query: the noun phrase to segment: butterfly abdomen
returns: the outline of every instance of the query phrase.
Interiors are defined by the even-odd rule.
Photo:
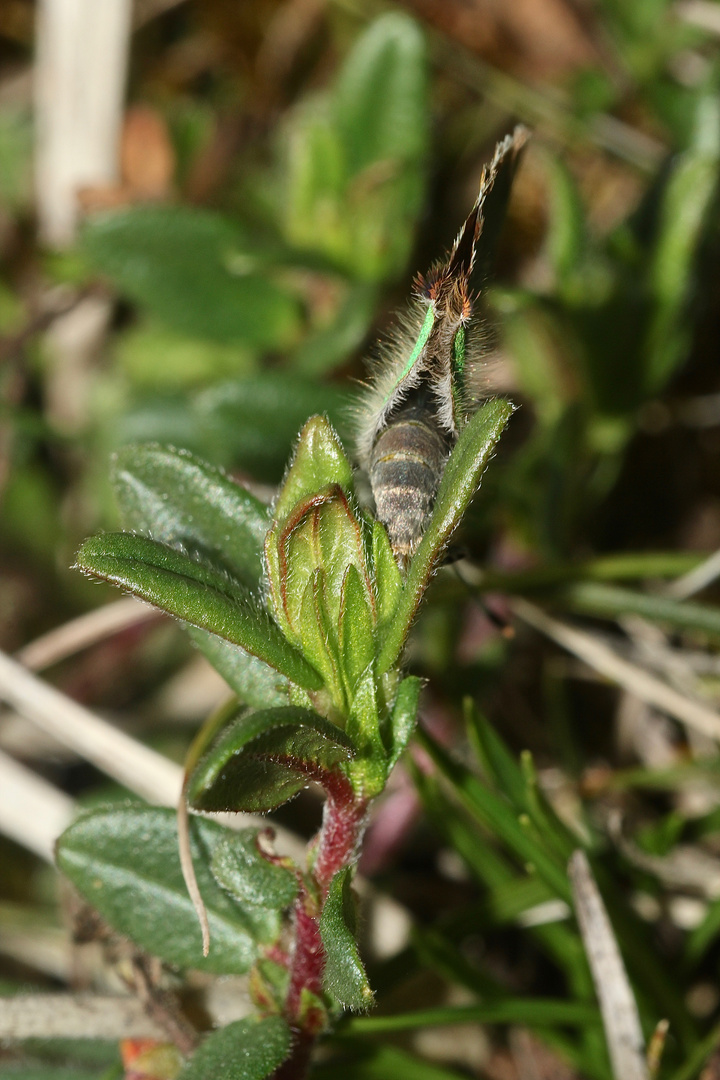
[[[382,430],[373,447],[369,464],[369,476],[376,507],[376,516],[387,528],[393,549],[398,559],[405,560],[411,555],[421,538],[431,511],[453,440],[438,427],[430,394],[423,388],[411,395],[397,410],[388,426]]]

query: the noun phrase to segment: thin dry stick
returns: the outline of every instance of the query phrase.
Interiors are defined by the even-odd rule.
[[[0,652],[0,699],[13,706],[17,712],[37,725],[135,794],[153,804],[177,807],[181,795],[183,768],[124,733],[29,672],[5,653]],[[249,814],[221,814],[212,817],[233,828],[262,828],[268,826],[265,819]],[[274,826],[280,846],[296,860],[305,850],[304,842],[293,833],[279,826]]]
[[[715,0],[683,0],[683,2],[676,4],[674,9],[675,13],[681,20],[714,34],[720,37],[720,10]]]
[[[645,670],[620,657],[610,648],[592,635],[554,618],[524,599],[514,598],[511,604],[516,615],[587,664],[602,675],[647,703],[656,707],[691,727],[716,740],[720,740],[720,715],[709,707],[682,694]]]
[[[129,596],[105,605],[70,621],[35,639],[16,653],[15,658],[27,668],[38,671],[51,666],[107,638],[143,623],[161,618],[162,612]]]
[[[210,930],[207,912],[199,887],[195,873],[190,844],[189,821],[189,813],[185,796],[185,784],[182,796],[178,804],[177,813],[178,844],[180,861],[184,881],[197,916],[201,928],[203,956],[208,957],[210,946]]]
[[[183,780],[181,767],[117,729],[29,672],[4,653],[0,653],[0,698],[111,777],[151,803],[163,805],[177,805]]]
[[[4,753],[0,750],[0,831],[52,864],[55,840],[70,822],[74,814],[73,800],[46,781]]]
[[[68,314],[88,297],[101,291],[98,286],[92,285],[65,296],[30,318],[26,324],[18,332],[0,338],[0,364],[12,359],[22,352],[23,350],[35,336],[49,328],[53,322]]]
[[[650,1080],[645,1058],[643,1037],[637,1008],[611,924],[584,851],[576,850],[570,858],[568,869],[578,923],[600,1005],[612,1068],[615,1080]]]
[[[129,48],[131,5],[129,0],[41,0],[38,5],[35,60],[37,213],[41,237],[52,245],[65,246],[73,242],[79,212],[78,193],[81,188],[116,183],[118,168],[118,139],[121,124]]]
[[[720,551],[716,551],[700,564],[668,585],[665,591],[666,595],[678,600],[684,600],[694,595],[714,582],[720,575]]]
[[[32,994],[4,998],[0,1003],[0,1040],[23,1040],[31,1038],[50,1038],[54,1037],[92,1039],[112,1041],[127,1038],[148,1038],[163,1039],[167,1037],[162,1027],[147,1015],[141,1002],[135,998],[114,996],[110,997],[58,994]]]

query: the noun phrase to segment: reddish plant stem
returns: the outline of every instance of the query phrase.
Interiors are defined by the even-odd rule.
[[[345,791],[328,792],[324,808],[322,825],[317,845],[317,854],[313,872],[324,900],[333,877],[340,869],[355,862],[359,854],[359,848],[366,822],[367,801],[345,797]]]
[[[305,1026],[302,1014],[302,991],[306,989],[318,997],[322,992],[322,976],[325,958],[319,928],[319,914],[307,893],[299,895],[295,905],[295,945],[291,960],[290,979],[285,1008],[287,1018],[291,1025],[299,1029]]]
[[[337,777],[335,783],[326,788],[327,794],[321,829],[315,847],[316,853],[313,874],[317,887],[317,897],[303,887],[295,903],[295,933],[294,947],[290,962],[290,980],[285,1006],[285,1016],[293,1031],[294,1043],[291,1055],[274,1076],[274,1080],[302,1080],[306,1075],[314,1042],[327,1021],[322,1007],[314,1008],[303,996],[304,989],[322,1000],[322,980],[325,958],[320,932],[320,915],[333,877],[338,871],[356,860],[367,814],[367,802],[356,798],[349,782],[343,777]]]

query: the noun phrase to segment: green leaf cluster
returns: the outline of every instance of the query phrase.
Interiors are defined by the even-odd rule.
[[[320,254],[359,281],[374,282],[397,274],[405,264],[410,251],[413,225],[422,205],[428,149],[428,122],[425,41],[414,20],[399,12],[391,12],[375,20],[356,43],[346,59],[332,94],[306,104],[292,122],[286,139],[287,177],[283,193],[285,235],[295,247]]]
[[[190,785],[192,803],[202,809],[268,810],[287,800],[309,781],[340,772],[349,778],[357,795],[367,799],[377,794],[411,734],[419,687],[416,679],[399,680],[394,667],[432,570],[478,485],[488,459],[511,411],[505,402],[489,402],[468,425],[448,465],[431,522],[406,581],[402,580],[383,527],[367,522],[355,505],[351,468],[335,432],[322,416],[306,423],[271,517],[265,506],[221,472],[185,453],[154,445],[123,449],[115,458],[113,478],[125,525],[135,532],[105,535],[86,541],[76,556],[79,569],[118,585],[178,617],[191,627],[193,638],[243,702],[259,711],[241,716]]]

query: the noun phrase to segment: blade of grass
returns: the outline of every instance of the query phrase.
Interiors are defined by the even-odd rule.
[[[615,1080],[650,1080],[644,1050],[644,1041],[637,1007],[610,921],[584,852],[578,850],[570,857],[569,872],[577,917],[599,1000]]]
[[[601,1023],[597,1007],[580,1002],[569,1002],[564,1000],[512,998],[508,1000],[476,1005],[428,1009],[392,1016],[355,1017],[342,1027],[342,1034],[356,1035],[371,1035],[434,1026],[452,1025],[466,1023],[509,1024],[520,1024],[533,1026],[574,1025],[581,1027]]]

